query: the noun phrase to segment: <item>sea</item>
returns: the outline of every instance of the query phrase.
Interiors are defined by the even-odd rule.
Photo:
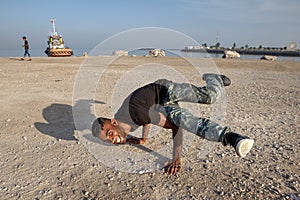
[[[165,50],[166,56],[176,57],[180,57],[201,58],[222,58],[223,54],[219,54],[211,53],[212,54],[197,52],[183,52],[178,49],[174,49],[176,50]],[[0,48],[0,57],[23,57],[24,51],[23,49],[13,50],[1,50]],[[44,53],[45,49],[30,49],[30,53],[32,57],[46,57],[48,56]],[[130,56],[134,55],[139,56],[143,56],[148,55],[149,49],[137,49],[139,50],[134,50],[128,52]],[[93,49],[85,48],[82,48],[78,49],[73,49],[73,52],[74,56],[81,56],[86,52],[89,54],[92,50]],[[240,59],[245,60],[259,60],[262,55],[249,55],[241,54],[241,55]],[[300,57],[278,56],[277,55],[277,59],[279,60],[286,61],[284,60],[300,61]],[[106,52],[102,55],[112,55],[113,51],[114,50],[107,50],[101,52]]]

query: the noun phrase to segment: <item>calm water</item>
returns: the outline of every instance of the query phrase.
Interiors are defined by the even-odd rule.
[[[223,54],[211,54],[203,53],[187,52],[183,52],[179,50],[171,50],[167,51],[164,52],[166,52],[166,56],[175,56],[175,57],[179,56],[186,57],[207,58],[222,58]],[[1,50],[0,48],[0,57],[22,57],[24,53],[24,49],[12,50]],[[44,52],[46,48],[44,49],[30,49],[30,53],[32,57],[45,57],[47,56]],[[141,56],[148,55],[149,50],[135,50],[129,52],[129,55],[134,55]],[[77,56],[82,56],[84,52],[88,52],[88,54],[91,50],[92,49],[83,48],[81,49],[73,49],[74,55]],[[246,59],[259,60],[261,56],[262,55],[241,55],[240,59]],[[300,57],[296,57],[278,56],[278,60],[289,60],[300,61]],[[107,55],[112,55],[113,50],[109,50],[104,54]]]

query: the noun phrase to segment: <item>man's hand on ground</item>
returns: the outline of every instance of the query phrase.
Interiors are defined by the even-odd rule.
[[[166,162],[165,169],[167,174],[171,175],[175,175],[179,172],[180,172],[182,168],[181,163],[181,158],[177,158],[175,161],[171,161],[167,163]]]
[[[131,136],[130,138],[126,140],[127,143],[132,144],[145,144],[146,140],[147,139],[142,138],[138,138],[138,137]]]

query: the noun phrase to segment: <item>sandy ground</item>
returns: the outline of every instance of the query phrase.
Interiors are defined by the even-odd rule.
[[[242,159],[236,156],[233,149],[216,144],[208,155],[202,158],[195,156],[200,151],[198,147],[190,148],[183,158],[183,171],[176,177],[169,177],[161,170],[143,174],[121,172],[106,166],[93,157],[76,136],[76,132],[72,115],[72,95],[77,73],[85,58],[33,58],[33,61],[21,61],[16,58],[0,58],[0,100],[1,104],[0,123],[0,149],[1,155],[0,169],[0,199],[300,199],[300,137],[299,133],[300,113],[300,62],[287,61],[231,60],[215,59],[214,61],[221,72],[229,76],[232,80],[232,85],[226,88],[227,101],[226,106],[226,118],[225,122],[236,130],[255,139],[255,146],[246,158]],[[129,57],[119,59],[112,64],[110,75],[112,79],[119,73],[132,65],[158,61],[179,68],[183,71],[190,72],[188,67],[177,58],[155,58]],[[97,97],[97,101],[102,102],[104,107],[108,97],[108,93]],[[150,140],[153,144],[160,142],[156,140]]]

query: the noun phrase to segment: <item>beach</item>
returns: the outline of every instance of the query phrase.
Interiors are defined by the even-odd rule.
[[[246,158],[236,156],[233,148],[215,144],[206,157],[197,157],[200,150],[195,143],[183,154],[183,171],[177,176],[168,176],[161,169],[147,173],[129,173],[117,170],[102,163],[92,155],[78,138],[73,118],[72,108],[75,83],[78,77],[78,72],[87,58],[81,57],[55,58],[34,57],[32,61],[21,61],[17,58],[0,58],[0,99],[1,103],[0,124],[0,151],[1,155],[0,190],[2,199],[300,199],[300,137],[299,133],[300,123],[300,62],[292,61],[233,60],[221,59],[212,59],[220,72],[227,75],[232,81],[232,85],[226,88],[226,116],[223,123],[254,139],[256,144]],[[109,70],[100,82],[105,83],[104,87],[114,89],[112,85],[133,66],[159,62],[171,66],[182,74],[189,76],[192,82],[198,76],[188,63],[177,57],[120,57],[111,64]],[[110,92],[104,92],[99,95],[96,91],[97,115],[113,116],[109,106]],[[159,140],[150,140],[149,148],[156,145],[161,145]],[[197,58],[200,63],[207,58]],[[171,135],[168,143],[172,144]],[[91,72],[98,71],[92,67]]]

